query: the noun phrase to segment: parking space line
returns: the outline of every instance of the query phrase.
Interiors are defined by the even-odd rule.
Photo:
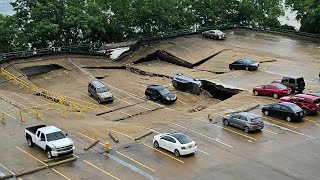
[[[191,129],[189,129],[185,127],[175,123],[173,123],[173,124],[182,128],[190,131],[202,136],[212,140],[219,143],[229,147],[231,148],[235,148],[234,147],[223,142],[221,142],[221,141],[208,136],[201,133],[195,131]]]
[[[266,129],[262,129],[262,131],[264,131],[274,134],[279,134],[277,133]]]
[[[112,131],[116,133],[120,134],[134,140],[136,139],[126,134],[113,130],[106,128],[107,130]]]
[[[0,164],[0,166],[1,166],[9,172],[14,176],[16,176],[16,174],[11,171],[11,170],[4,166],[5,165]]]
[[[48,164],[45,163],[39,159],[29,153],[18,147],[17,146],[18,149],[28,155],[34,159],[38,161],[44,165],[48,167],[49,167]],[[56,173],[69,180],[71,180],[71,179],[67,177],[60,172],[54,169],[55,168],[49,168],[52,170],[56,172]]]
[[[84,162],[95,168],[108,175],[115,179],[120,180],[120,179],[111,174],[100,168],[85,160],[84,161]]]
[[[228,128],[223,127],[215,124],[213,124],[214,126],[219,127],[223,129],[234,133],[247,138],[252,140],[256,141],[258,140],[254,138],[244,134],[238,132],[230,129]]]
[[[316,123],[316,121],[310,119],[304,118],[303,119],[310,122]]]
[[[198,149],[197,148],[198,151],[210,156],[212,155],[202,150]]]
[[[92,138],[79,132],[77,132],[78,134],[87,138],[93,141],[94,141],[96,140]],[[105,146],[103,143],[99,142],[97,143],[103,146]],[[110,147],[110,149],[111,149],[111,148]]]
[[[157,151],[158,152],[159,152],[164,155],[173,159],[181,163],[183,163],[185,162],[172,156],[157,149],[151,146],[144,143],[143,142],[144,145],[152,149]]]
[[[52,170],[66,179],[70,180],[72,180],[60,172],[53,168],[51,168]]]
[[[276,122],[280,124],[283,124],[290,127],[295,128],[297,129],[298,127],[285,123],[284,123],[280,121],[275,120],[265,116],[262,117],[271,121]]]
[[[16,120],[16,118],[9,114],[1,110],[0,111],[1,112],[12,118]]]
[[[106,106],[107,105],[100,104],[94,100],[89,96],[85,94],[78,91],[75,91],[89,98],[96,103],[110,110],[114,110],[113,109]],[[116,111],[129,116],[132,117],[132,115],[124,112],[120,110],[116,110]]]
[[[43,165],[48,166],[48,165],[39,159],[29,153],[18,147],[17,146],[18,149],[31,157],[36,160],[43,164]]]
[[[125,157],[130,160],[148,169],[154,172],[156,171],[151,168],[133,159],[123,154],[118,151],[115,152],[119,154],[124,157]]]
[[[188,104],[184,102],[179,99],[176,100],[186,105],[188,105]]]
[[[134,105],[134,104],[131,103],[117,97],[117,96],[113,96],[119,100],[124,102],[130,105]],[[143,108],[147,110],[152,110],[150,109],[140,105],[136,105],[137,106]]]

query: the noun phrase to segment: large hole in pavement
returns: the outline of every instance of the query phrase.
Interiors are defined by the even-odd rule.
[[[216,83],[204,80],[201,80],[203,84],[203,90],[209,92],[212,97],[213,98],[217,99],[222,100],[222,101],[230,98],[234,95],[238,94],[239,93],[243,91],[239,89],[225,87],[222,85],[216,84]]]
[[[51,71],[60,69],[64,69],[65,68],[61,66],[56,64],[52,64],[48,65],[44,65],[34,66],[22,68],[21,67],[20,71],[27,76],[33,76],[41,74],[47,73]]]

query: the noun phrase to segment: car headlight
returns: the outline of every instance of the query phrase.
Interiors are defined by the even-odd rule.
[[[170,100],[170,98],[168,97],[165,99]]]
[[[55,147],[51,148],[51,151],[57,151],[57,149],[58,148]]]

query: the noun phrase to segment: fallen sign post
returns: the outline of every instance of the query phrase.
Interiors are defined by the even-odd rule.
[[[101,141],[99,140],[95,140],[94,142],[90,144],[86,147],[83,149],[86,150],[86,151],[91,148],[99,142]]]
[[[140,139],[149,135],[153,133],[153,131],[148,131],[150,132],[147,132],[143,134],[138,137],[135,138],[135,140],[140,140]]]
[[[118,138],[117,138],[110,132],[109,131],[109,135],[113,140],[113,141],[118,143],[119,142]]]

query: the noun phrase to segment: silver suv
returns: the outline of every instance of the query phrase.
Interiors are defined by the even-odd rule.
[[[237,127],[244,130],[244,132],[248,133],[248,132],[256,130],[260,130],[264,128],[264,123],[260,117],[254,114],[246,112],[242,112],[240,113],[236,113],[223,117],[223,124],[226,126],[230,125],[233,126]]]
[[[88,85],[88,92],[89,96],[93,96],[98,102],[100,104],[104,102],[113,102],[113,96],[108,87],[101,82],[97,80],[93,80],[95,81],[91,81]]]

